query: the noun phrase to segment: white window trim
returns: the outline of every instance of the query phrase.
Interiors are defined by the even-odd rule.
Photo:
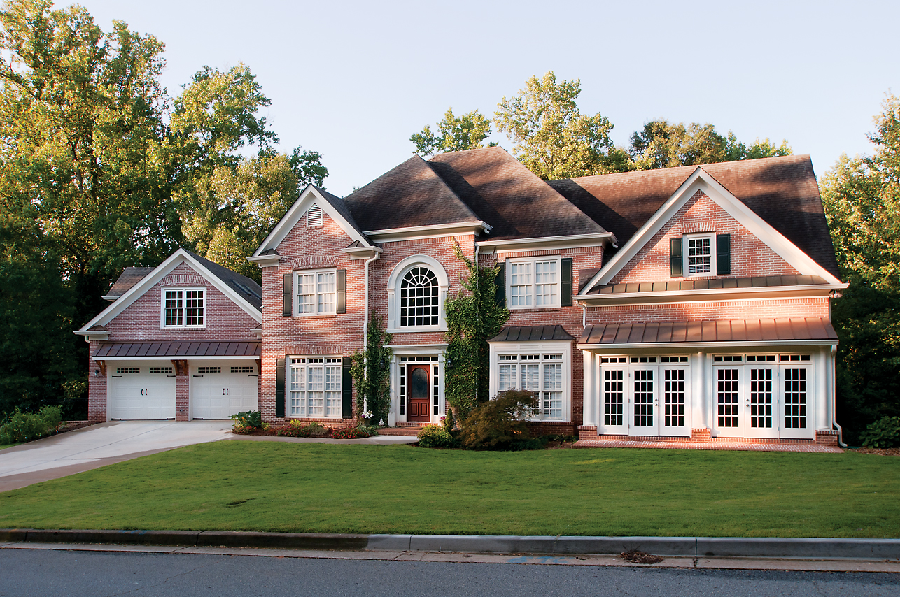
[[[449,279],[443,266],[434,258],[426,255],[418,254],[406,258],[395,266],[389,278],[387,287],[388,299],[388,314],[387,333],[416,332],[447,331],[445,306],[449,284]],[[400,326],[400,286],[406,274],[415,267],[426,267],[434,273],[438,282],[438,325],[422,326]]]
[[[162,287],[160,297],[160,329],[205,329],[208,318],[207,300],[207,287]],[[166,325],[166,292],[178,291],[184,293],[191,291],[202,291],[203,324],[199,325]],[[182,305],[183,321],[187,323],[187,298],[182,294]]]
[[[713,277],[717,275],[717,258],[716,233],[712,232],[706,233],[696,233],[683,235],[682,240],[683,278]],[[689,252],[688,245],[690,240],[702,239],[703,238],[710,238],[710,272],[695,273],[691,274],[689,268]]]
[[[506,260],[506,267],[505,276],[506,286],[507,308],[512,311],[517,310],[552,309],[561,308],[562,288],[562,256],[545,256],[522,258],[511,258]],[[537,284],[535,268],[536,262],[550,262],[548,261],[556,262],[556,297],[554,303],[549,305],[536,305],[537,298],[536,295]],[[531,275],[532,279],[529,285],[531,297],[531,305],[512,305],[512,264],[531,263]]]
[[[294,317],[311,317],[336,315],[337,301],[337,268],[321,268],[323,269],[305,270],[296,270],[293,272],[292,289],[293,295],[292,300],[293,302],[292,309]],[[334,298],[332,302],[333,310],[320,312],[318,310],[309,313],[300,313],[299,292],[300,288],[299,279],[300,275],[310,275],[314,276],[313,306],[318,309],[318,301],[320,294],[318,291],[318,282],[315,278],[319,273],[330,273],[334,275]]]
[[[338,355],[288,355],[285,360],[285,393],[286,419],[327,419],[338,420],[342,419],[343,395],[343,379],[342,358]],[[307,369],[310,365],[321,366],[323,371],[323,388],[322,392],[323,398],[323,412],[321,416],[309,414],[309,407],[308,388],[301,391],[307,394],[306,401],[306,414],[292,414],[292,369],[297,368]],[[336,367],[338,371],[339,390],[338,391],[339,397],[337,411],[337,415],[327,416],[324,412],[327,407],[327,402],[325,386],[325,370],[326,366]],[[294,358],[308,360],[304,363],[293,363]],[[308,363],[309,359],[322,360],[322,363]],[[337,361],[329,364],[328,360]]]
[[[572,420],[572,377],[573,373],[572,352],[572,343],[568,341],[552,341],[548,342],[526,342],[522,343],[508,342],[501,342],[491,343],[489,352],[490,366],[489,392],[491,399],[499,393],[499,355],[548,354],[562,354],[562,415],[560,419],[540,416],[528,418],[533,422],[568,422]]]

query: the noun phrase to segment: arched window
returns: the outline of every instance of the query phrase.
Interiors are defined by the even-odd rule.
[[[403,278],[400,287],[400,327],[411,327],[434,326],[439,325],[439,287],[437,278],[431,270],[423,266],[410,268]]]

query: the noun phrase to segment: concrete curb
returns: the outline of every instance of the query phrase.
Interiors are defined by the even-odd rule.
[[[698,557],[761,557],[768,558],[900,560],[900,539],[776,538],[618,537],[546,536],[391,535],[201,531],[144,531],[0,529],[0,543],[40,543],[154,545],[193,547],[231,547],[353,551],[454,552],[491,554],[549,554],[568,555],[585,554],[608,555],[634,550],[665,556]]]

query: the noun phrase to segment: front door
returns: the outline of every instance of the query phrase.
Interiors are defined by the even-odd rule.
[[[415,422],[426,422],[430,421],[430,371],[431,365],[426,364],[408,365],[409,408],[407,417],[408,421]]]

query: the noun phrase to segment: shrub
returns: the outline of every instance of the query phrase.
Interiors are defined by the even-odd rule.
[[[56,406],[43,406],[38,413],[21,412],[17,407],[13,413],[0,427],[0,444],[10,444],[27,442],[47,436],[57,432],[62,422],[61,408]]]
[[[886,416],[867,426],[861,437],[863,446],[871,448],[889,448],[900,446],[900,417],[894,417]]]
[[[231,416],[233,422],[233,433],[248,433],[254,430],[267,428],[267,424],[263,423],[260,411],[247,411],[240,412]]]
[[[379,435],[379,425],[367,425],[365,422],[361,421],[356,427],[359,431],[366,434],[366,437],[370,437]]]
[[[530,437],[526,422],[528,415],[537,405],[536,396],[530,392],[511,390],[500,394],[495,398],[479,405],[471,411],[464,423],[460,438],[464,448],[478,450],[509,450],[532,449],[539,446],[529,442]]]
[[[421,428],[417,435],[420,447],[435,448],[449,448],[456,447],[457,443],[455,439],[444,425],[430,424]]]
[[[276,434],[282,436],[303,438],[316,437],[327,437],[329,433],[328,429],[319,423],[313,422],[306,424],[298,420],[290,420],[287,425],[278,429]]]
[[[333,429],[332,434],[332,438],[337,439],[356,439],[369,437],[369,434],[364,430],[359,427],[345,427],[343,428]]]

